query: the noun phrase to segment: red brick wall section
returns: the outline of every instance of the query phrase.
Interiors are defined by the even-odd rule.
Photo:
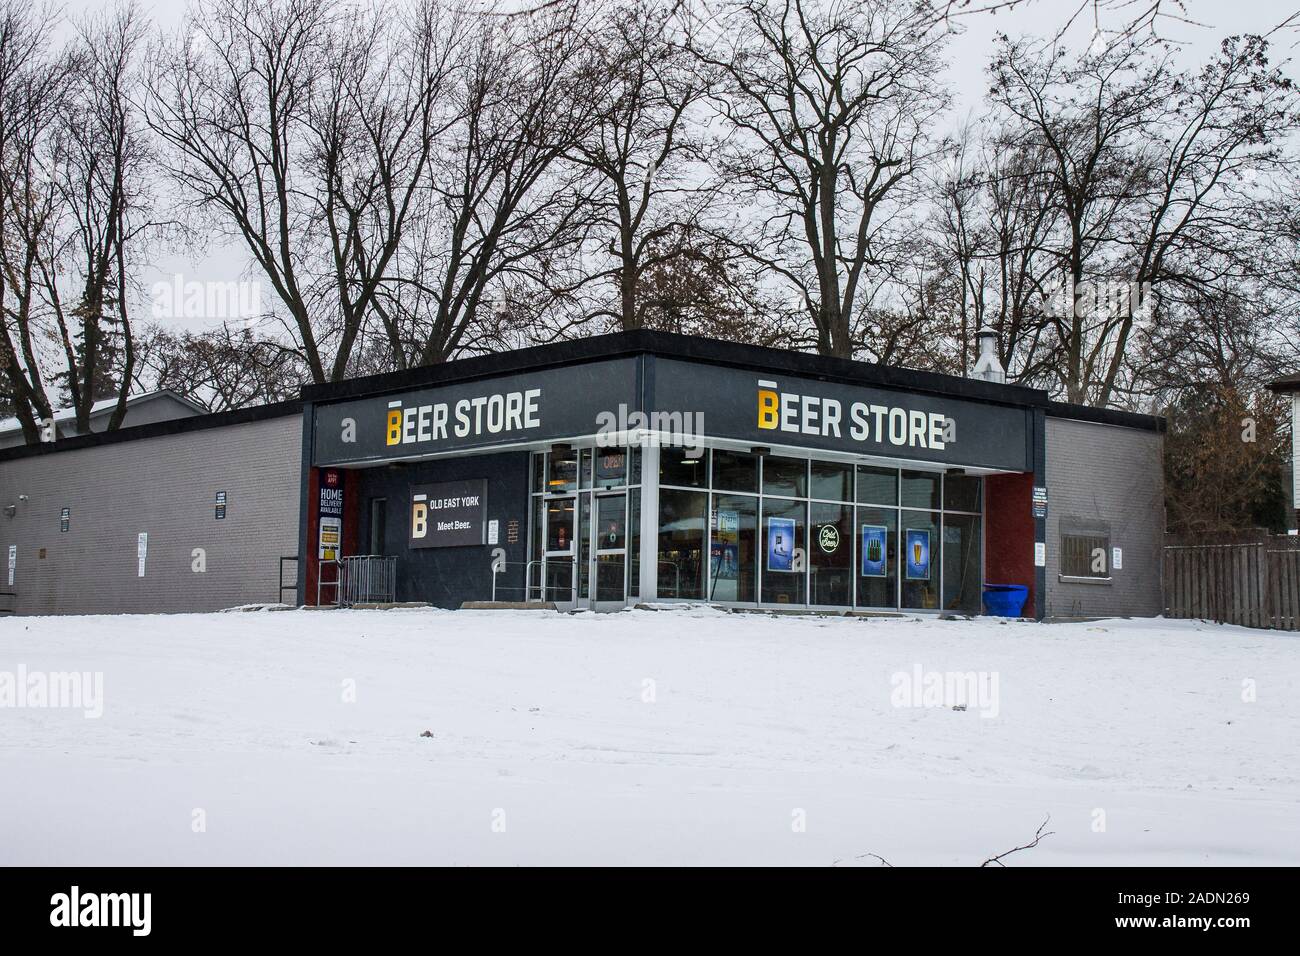
[[[1032,511],[1033,474],[1029,473],[990,476],[985,479],[986,509],[985,534],[985,581],[989,584],[1016,584],[1029,586],[1029,594],[1024,613],[1026,617],[1033,617],[1039,595],[1035,594],[1034,539],[1034,521]]]
[[[317,585],[319,570],[319,496],[321,469],[312,468],[309,473],[307,531],[307,567],[305,604],[316,605]],[[359,477],[355,470],[337,469],[343,481],[344,497],[342,532],[342,554],[347,555],[358,554],[360,524]],[[334,596],[333,588],[327,588],[321,593],[327,603],[331,603]]]

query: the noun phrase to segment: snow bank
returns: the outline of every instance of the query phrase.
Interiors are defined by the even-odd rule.
[[[519,611],[290,611],[275,613],[0,619],[0,673],[102,673],[102,717],[72,707],[0,706],[0,862],[15,864],[734,864],[877,865],[872,852],[895,863],[971,865],[1029,839],[1047,815],[1053,835],[1007,864],[1300,864],[1300,640],[1294,635],[1192,622],[1118,621],[1071,625],[970,621],[772,617],[694,609],[574,615]],[[985,693],[958,710],[925,698],[946,677]]]

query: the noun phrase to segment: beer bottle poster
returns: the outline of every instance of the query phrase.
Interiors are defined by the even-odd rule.
[[[792,571],[795,540],[796,522],[791,518],[768,517],[768,526],[767,571],[786,572]]]
[[[906,529],[906,578],[912,580],[930,580],[930,534],[929,530]]]
[[[887,577],[887,538],[888,530],[885,526],[863,525],[861,529],[861,575],[865,577]]]

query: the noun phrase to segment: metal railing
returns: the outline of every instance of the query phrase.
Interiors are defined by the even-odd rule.
[[[518,592],[523,600],[536,600],[577,603],[578,597],[578,585],[573,573],[575,558],[569,557],[535,559],[525,562],[501,562],[492,567],[491,600],[496,602],[499,592]],[[507,568],[524,566],[524,583],[523,587],[499,585],[498,578]],[[570,584],[566,586],[553,586],[548,582],[547,565],[567,570]],[[534,568],[540,568],[540,576],[534,577]]]
[[[322,605],[322,589],[334,587],[335,600],[331,603],[341,607],[372,603],[393,603],[395,599],[396,557],[376,555],[356,555],[321,561],[317,582],[317,604]],[[331,566],[335,568],[334,580],[326,580],[325,569]]]
[[[279,561],[279,588],[277,600],[282,603],[285,590],[292,590],[294,594],[293,603],[297,604],[297,569],[299,558],[296,554],[292,556],[280,556]],[[294,562],[294,577],[291,583],[285,584],[285,566],[287,562]]]

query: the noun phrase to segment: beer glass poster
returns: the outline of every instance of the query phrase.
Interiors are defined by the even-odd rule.
[[[767,570],[787,572],[793,570],[793,558],[795,534],[795,520],[790,518],[769,517],[768,524]]]
[[[886,577],[887,545],[887,536],[888,530],[885,526],[863,525],[861,529],[861,554],[862,562],[861,575],[865,577]]]
[[[930,576],[930,532],[926,530],[906,529],[906,578],[913,580],[928,580]]]

